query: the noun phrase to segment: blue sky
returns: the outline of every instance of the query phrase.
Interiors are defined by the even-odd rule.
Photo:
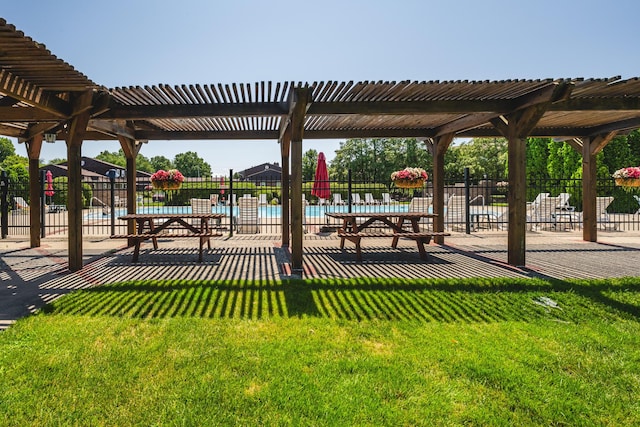
[[[443,0],[343,1],[328,0],[312,2],[283,0],[264,1],[158,0],[62,1],[22,0],[3,2],[1,16],[98,84],[108,87],[167,84],[198,84],[302,81],[499,80],[506,79],[640,77],[639,35],[637,27],[640,5],[636,0],[584,1]],[[260,163],[280,161],[277,141],[150,141],[140,152],[146,156],[163,155],[170,158],[183,151],[196,151],[211,165],[214,173],[226,173],[229,169],[240,170]],[[331,161],[340,140],[306,140],[304,150],[313,148],[324,152]],[[119,143],[85,141],[82,154],[93,156],[104,150],[118,151]],[[66,148],[63,142],[43,146],[42,159],[66,157]],[[25,156],[24,146],[20,145],[17,152]]]

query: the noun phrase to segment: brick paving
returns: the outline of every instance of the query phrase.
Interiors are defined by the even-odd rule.
[[[143,245],[139,262],[132,264],[132,249],[123,246],[123,242],[106,238],[88,238],[84,240],[85,267],[80,271],[72,273],[67,270],[67,241],[59,238],[44,238],[40,248],[30,249],[28,239],[0,239],[0,329],[6,328],[17,319],[29,314],[58,297],[72,291],[109,282],[141,279],[248,280],[274,281],[291,277],[316,278],[347,277],[441,278],[496,277],[599,278],[640,276],[640,232],[600,232],[598,243],[584,242],[579,232],[536,232],[527,234],[526,269],[507,265],[506,233],[453,234],[443,246],[428,245],[429,261],[420,260],[414,241],[401,240],[397,249],[390,248],[390,239],[372,238],[363,240],[363,263],[356,263],[354,246],[348,243],[342,252],[336,234],[311,234],[306,236],[303,272],[291,272],[288,249],[281,247],[277,236],[260,235],[253,238],[246,236],[212,240],[212,249],[205,252],[204,263],[197,263],[197,242],[185,238],[178,242],[160,241],[158,250],[153,250],[150,242]]]

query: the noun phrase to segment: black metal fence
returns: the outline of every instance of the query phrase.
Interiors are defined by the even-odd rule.
[[[144,184],[137,186],[135,203],[137,212],[170,213],[191,213],[190,199],[209,199],[212,211],[225,214],[225,220],[220,224],[231,233],[281,234],[281,207],[282,193],[279,181],[239,181],[226,178],[186,179],[179,190],[156,190]],[[313,182],[303,182],[303,217],[305,233],[315,233],[334,229],[339,225],[324,214],[328,212],[381,212],[431,210],[433,189],[431,181],[417,189],[400,189],[390,184],[352,181],[344,182],[330,181],[330,198],[322,200],[312,194]],[[445,186],[445,227],[451,231],[474,232],[486,230],[506,230],[508,221],[507,208],[508,185],[503,179],[467,179],[463,182],[447,182]],[[527,183],[527,222],[530,230],[579,230],[582,226],[582,183],[580,179],[530,179]],[[104,180],[83,182],[83,234],[101,236],[126,233],[126,223],[117,218],[127,212],[126,202],[127,188],[124,180]],[[600,179],[597,184],[597,217],[600,229],[621,230],[640,230],[640,197],[615,186],[613,179]],[[29,235],[30,223],[29,181],[13,182],[3,179],[0,189],[2,218],[2,236]],[[41,176],[41,236],[63,235],[67,233],[67,204],[68,184],[65,178],[48,181]],[[258,202],[257,214],[243,211],[238,200],[244,197],[255,197]],[[252,227],[237,227],[237,223],[248,219],[254,223]]]

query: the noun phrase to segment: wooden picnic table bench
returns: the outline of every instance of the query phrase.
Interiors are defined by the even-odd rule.
[[[338,235],[341,239],[339,248],[344,249],[344,241],[348,240],[356,245],[356,260],[362,263],[361,239],[367,237],[392,237],[392,247],[396,248],[400,238],[415,239],[421,259],[426,260],[427,254],[424,245],[429,244],[432,238],[438,236],[449,236],[451,233],[426,230],[420,229],[420,219],[436,217],[436,214],[416,212],[386,212],[364,213],[340,213],[330,212],[325,215],[343,220],[343,225],[338,231]],[[371,229],[381,229],[380,222],[391,231],[372,231]],[[405,226],[406,220],[410,223],[410,231]]]
[[[201,214],[129,214],[118,217],[119,219],[135,221],[137,225],[136,233],[130,234],[120,234],[109,236],[115,239],[119,238],[127,239],[134,244],[133,262],[138,262],[141,243],[150,239],[152,240],[154,249],[158,249],[158,238],[199,238],[199,253],[198,262],[203,262],[203,249],[205,241],[209,249],[211,249],[210,238],[223,236],[216,227],[210,227],[210,221],[221,219],[225,214],[209,213],[203,213]],[[199,226],[188,221],[191,221],[198,223],[199,219]]]

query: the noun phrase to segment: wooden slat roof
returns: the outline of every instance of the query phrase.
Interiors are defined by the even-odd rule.
[[[0,134],[22,138],[33,136],[33,129],[58,133],[58,138],[64,138],[64,125],[74,113],[72,103],[75,94],[89,90],[93,92],[93,106],[87,139],[114,139],[119,135],[139,140],[222,139],[277,139],[290,112],[295,88],[310,88],[311,95],[304,121],[304,138],[395,137],[432,137],[448,133],[458,136],[501,136],[489,121],[529,106],[545,103],[546,111],[530,135],[539,136],[578,137],[613,131],[626,131],[640,127],[640,78],[622,79],[618,77],[599,79],[567,78],[555,79],[483,81],[453,81],[271,82],[189,85],[160,85],[105,88],[96,84],[11,25],[0,18]]]

